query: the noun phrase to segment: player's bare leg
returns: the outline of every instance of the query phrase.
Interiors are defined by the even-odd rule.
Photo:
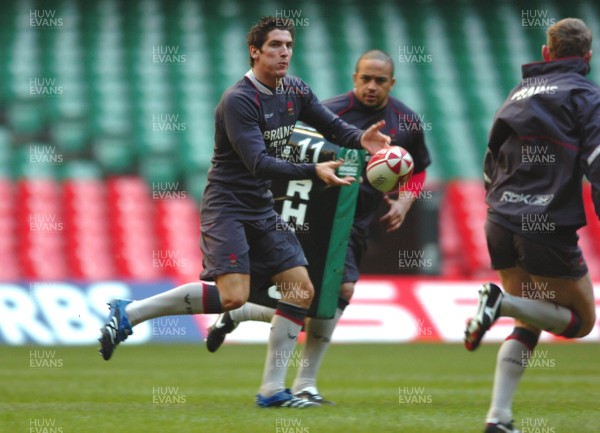
[[[489,428],[495,428],[498,423],[508,426],[512,419],[512,400],[519,382],[537,343],[542,326],[554,333],[574,338],[587,335],[595,324],[595,315],[593,291],[589,274],[577,280],[534,276],[529,274],[519,267],[499,271],[502,284],[507,294],[503,294],[500,310],[501,315],[517,317],[514,330],[502,345],[498,353],[491,405],[486,418]],[[535,300],[532,299],[545,299],[553,302]]]
[[[199,314],[210,314],[219,313],[226,309],[237,308],[245,303],[249,295],[249,275],[233,273],[216,276],[217,285],[200,282],[187,283],[170,290],[142,300],[136,301],[117,299],[113,300],[109,303],[110,311],[107,323],[101,330],[101,336],[99,340],[101,344],[100,352],[105,360],[109,360],[117,345],[133,333],[132,328],[138,324],[154,318],[170,315]]]
[[[519,280],[519,275],[525,271],[517,267],[499,271],[501,278],[511,282],[516,280],[520,286],[512,288],[518,295],[504,294],[498,286],[491,283],[485,284],[484,290],[480,291],[480,302],[476,316],[469,321],[465,333],[465,344],[468,350],[475,350],[486,332],[501,315],[515,318],[548,332],[568,338],[579,338],[589,334],[594,325],[595,317],[593,291],[589,273],[576,280],[565,278],[552,278],[528,275],[526,279]],[[532,292],[527,297],[523,297],[523,292]]]
[[[130,321],[133,326],[144,321],[158,317],[169,315],[198,314],[212,314],[240,307],[248,299],[250,280],[248,274],[231,273],[215,277],[216,285],[203,282],[188,283],[167,291],[145,299],[133,302],[127,306],[126,311]]]
[[[314,289],[305,267],[295,267],[274,276],[272,280],[278,287],[282,295],[271,323],[271,328],[263,378],[256,403],[260,406],[271,406],[273,403],[272,399],[285,398],[289,392],[285,387],[285,380],[288,366],[297,342],[297,337],[301,330],[303,322],[314,295]],[[310,404],[302,403],[304,407],[315,404],[301,399],[297,399]]]
[[[593,290],[589,273],[578,279],[541,277],[528,274],[521,268],[517,267],[498,271],[507,292],[501,296],[499,316],[513,317],[545,331],[569,338],[579,338],[589,334],[595,324],[595,314]]]

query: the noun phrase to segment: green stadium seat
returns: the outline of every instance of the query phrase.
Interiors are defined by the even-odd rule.
[[[8,123],[16,134],[36,134],[42,131],[45,121],[43,101],[40,99],[23,98],[12,101],[7,108],[7,117]]]
[[[64,156],[60,154],[56,146],[49,143],[41,142],[31,142],[18,147],[13,153],[13,178],[38,178],[51,179],[56,178],[58,169],[64,162]]]
[[[87,145],[88,145],[89,135],[87,122],[85,118],[77,117],[72,118],[62,118],[52,123],[50,130],[51,136],[53,140],[61,150],[63,152],[68,155],[77,155],[83,153],[88,150]]]
[[[9,130],[7,128],[0,126],[0,178],[10,177],[12,164],[12,137]]]
[[[12,143],[12,135],[10,131],[6,127],[2,126],[0,126],[0,149],[2,149],[2,151],[9,151],[10,147]]]
[[[142,158],[139,165],[140,173],[149,185],[158,184],[168,184],[170,185],[179,183],[180,177],[180,173],[179,164],[176,158],[168,155],[159,155],[155,154]]]
[[[84,179],[98,179],[102,178],[103,174],[102,170],[98,163],[94,161],[79,159],[71,160],[62,165],[59,171],[62,179],[75,179],[79,180]]]
[[[0,91],[7,127],[11,131],[10,146],[3,146],[0,128],[0,152],[10,152],[0,165],[13,158],[12,144],[48,136],[60,155],[81,162],[84,155],[100,155],[99,166],[108,173],[134,172],[143,168],[148,177],[172,176],[162,163],[144,162],[158,154],[173,162],[176,171],[191,176],[204,176],[211,162],[214,128],[214,109],[223,91],[240,78],[247,68],[247,50],[243,41],[249,25],[253,23],[256,7],[250,2],[234,0],[224,9],[203,1],[183,0],[172,5],[157,1],[120,2],[104,0],[83,7],[78,2],[62,1],[54,6],[67,23],[60,31],[39,32],[19,25],[18,17],[30,7],[15,0],[7,1],[0,22]],[[392,94],[414,109],[433,128],[425,133],[433,162],[428,171],[430,180],[480,177],[482,156],[493,114],[510,88],[517,82],[521,63],[537,60],[543,30],[524,30],[520,23],[520,8],[509,2],[455,4],[392,1],[366,2],[335,0],[327,4],[311,0],[287,1],[266,7],[269,11],[297,9],[309,20],[309,27],[298,29],[295,55],[291,72],[307,80],[321,100],[352,88],[351,73],[358,55],[367,48],[384,48],[396,62],[397,82]],[[55,77],[65,92],[59,97],[32,97],[29,93],[29,77]],[[399,63],[398,50],[401,45],[424,48],[434,58],[431,64]],[[187,130],[173,133],[152,131],[152,115],[179,115]],[[155,63],[152,58],[153,46],[176,46],[187,59],[181,64]],[[600,24],[597,4],[589,0],[582,0],[576,7],[595,33]],[[600,82],[600,56],[593,56],[590,78]],[[560,14],[565,9],[555,5],[548,10]]]
[[[93,145],[93,153],[94,157],[104,169],[105,173],[110,175],[117,174],[128,174],[135,173],[137,167],[136,160],[135,148],[132,144],[128,136],[117,135],[113,136],[107,135],[95,139]]]

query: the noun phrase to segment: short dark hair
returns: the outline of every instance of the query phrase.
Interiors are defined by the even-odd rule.
[[[376,49],[372,49],[374,50],[369,50],[362,54],[356,63],[355,72],[359,71],[358,70],[358,66],[361,60],[365,59],[366,60],[370,60],[374,59],[383,61],[390,64],[391,68],[391,74],[393,78],[395,72],[393,60],[386,52]]]
[[[565,18],[552,25],[547,31],[548,48],[550,53],[551,58],[556,59],[575,56],[582,57],[586,55],[591,48],[592,39],[592,35],[590,30],[582,20],[577,18]]]
[[[260,49],[267,39],[267,36],[272,30],[277,29],[287,31],[290,33],[293,41],[295,37],[295,30],[293,20],[290,18],[277,18],[273,16],[264,16],[249,30],[247,37],[247,43],[248,47],[253,46]],[[250,55],[250,65],[254,66],[254,60]]]

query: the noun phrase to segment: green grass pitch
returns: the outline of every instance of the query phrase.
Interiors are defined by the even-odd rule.
[[[391,345],[333,345],[325,359],[320,378],[320,390],[338,405],[306,410],[282,409],[260,409],[254,406],[254,397],[261,378],[266,346],[230,345],[213,354],[208,353],[203,345],[129,345],[124,343],[109,362],[103,361],[93,347],[0,347],[0,432],[13,433],[185,432],[254,433],[394,432],[417,433],[446,432],[481,432],[489,401],[497,344],[484,344],[476,353],[468,353],[461,345],[423,344]],[[537,361],[527,373],[514,400],[515,424],[526,433],[600,432],[600,347],[595,344],[541,344],[536,351]],[[292,368],[287,379],[290,385],[294,372]]]

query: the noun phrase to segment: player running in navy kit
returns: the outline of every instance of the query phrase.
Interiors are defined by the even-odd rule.
[[[216,285],[199,282],[185,284],[163,293],[140,301],[111,300],[108,322],[102,329],[100,352],[106,360],[110,359],[115,347],[132,333],[132,327],[146,320],[166,315],[218,313],[240,307],[248,299],[251,281],[272,281],[284,290],[273,319],[263,379],[256,402],[260,407],[306,407],[316,404],[292,395],[284,386],[287,365],[312,298],[313,290],[306,268],[307,263],[297,238],[291,230],[281,230],[285,225],[274,211],[269,179],[320,179],[330,185],[349,185],[353,178],[338,178],[334,172],[343,162],[333,161],[316,164],[295,164],[270,156],[268,152],[286,144],[293,131],[296,121],[301,120],[314,127],[330,140],[346,147],[361,148],[374,152],[388,145],[391,139],[378,131],[383,122],[371,126],[366,132],[347,124],[321,105],[307,84],[295,77],[286,76],[292,54],[294,30],[289,21],[264,16],[249,32],[247,40],[252,68],[243,78],[224,93],[215,113],[215,148],[201,207],[202,234],[201,243],[204,265],[201,279],[215,279]]]
[[[551,26],[547,32],[547,44],[542,47],[543,62],[527,64],[522,67],[523,77],[496,114],[491,131],[485,162],[486,201],[489,207],[485,229],[492,266],[498,271],[505,292],[490,282],[481,290],[477,314],[466,324],[465,343],[468,350],[475,350],[486,332],[501,315],[515,318],[515,327],[498,352],[491,406],[487,415],[485,433],[517,432],[512,423],[512,400],[518,384],[542,330],[569,338],[582,338],[591,331],[596,320],[593,289],[588,270],[578,245],[577,229],[586,224],[582,196],[582,179],[584,174],[591,183],[596,213],[600,216],[600,89],[585,78],[591,56],[591,32],[580,19],[566,18]]]
[[[392,199],[370,186],[363,171],[354,220],[349,241],[338,307],[334,318],[328,320],[311,318],[306,321],[306,341],[303,357],[292,390],[295,395],[321,403],[332,403],[322,397],[317,386],[317,374],[335,328],[354,292],[354,286],[359,277],[359,263],[367,247],[368,230],[377,209],[384,199],[390,210],[380,219],[389,232],[399,228],[421,189],[425,179],[425,168],[431,163],[422,132],[424,128],[416,114],[400,101],[389,94],[395,82],[393,61],[384,51],[370,49],[359,58],[353,78],[355,86],[354,90],[324,101],[325,105],[345,121],[360,128],[385,120],[385,127],[381,130],[391,136],[392,144],[404,147],[412,156],[415,164],[414,173],[408,185],[404,188],[398,199]],[[239,322],[246,320],[257,320],[270,321],[274,311],[270,308],[248,303],[240,309],[222,314],[210,329],[207,338],[207,348],[212,352],[216,351],[223,342],[227,333],[233,331]]]

